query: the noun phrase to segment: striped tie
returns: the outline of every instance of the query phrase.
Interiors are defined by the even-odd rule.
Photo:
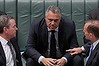
[[[14,62],[14,66],[16,66],[16,54],[14,48],[9,40],[8,43],[7,43],[10,48],[12,55],[13,60]]]
[[[89,58],[92,53],[93,49],[93,43],[90,48],[89,54],[87,58],[86,59],[86,64]]]

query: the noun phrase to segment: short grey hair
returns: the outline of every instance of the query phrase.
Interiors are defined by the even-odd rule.
[[[61,11],[59,7],[55,6],[49,6],[46,11],[45,14],[46,16],[49,11],[50,11],[54,13],[58,13],[61,14]]]
[[[15,19],[11,16],[5,15],[1,15],[0,18],[0,33],[3,33],[3,28],[5,27],[9,27],[9,20],[11,19]]]

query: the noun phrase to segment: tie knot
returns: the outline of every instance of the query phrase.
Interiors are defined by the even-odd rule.
[[[11,46],[11,42],[9,41],[6,43],[10,46]]]
[[[52,33],[56,32],[54,31],[56,30],[51,30]]]
[[[93,50],[93,46],[94,47],[92,43],[91,48],[91,50]]]
[[[10,42],[10,41],[8,41],[7,43],[9,46]]]

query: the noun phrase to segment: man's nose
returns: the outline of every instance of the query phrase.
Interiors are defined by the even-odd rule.
[[[55,24],[55,23],[54,19],[51,23],[51,24]]]
[[[16,29],[17,30],[18,30],[17,26]]]

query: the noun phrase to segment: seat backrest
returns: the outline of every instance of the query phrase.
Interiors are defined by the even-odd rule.
[[[71,19],[75,22],[76,26],[77,37],[78,39],[79,45],[82,45],[83,43],[83,25],[85,20],[87,19],[89,11],[93,9],[98,7],[99,3],[98,5],[98,0],[0,0],[0,10],[6,12],[7,14],[12,16],[15,17],[17,24],[18,30],[17,35],[18,43],[20,47],[21,50],[24,50],[26,45],[27,37],[28,37],[29,27],[34,18],[36,18],[41,19],[42,17],[43,16],[44,16],[45,11],[49,5],[55,5],[59,6],[62,11],[62,14],[66,16],[70,19]]]

